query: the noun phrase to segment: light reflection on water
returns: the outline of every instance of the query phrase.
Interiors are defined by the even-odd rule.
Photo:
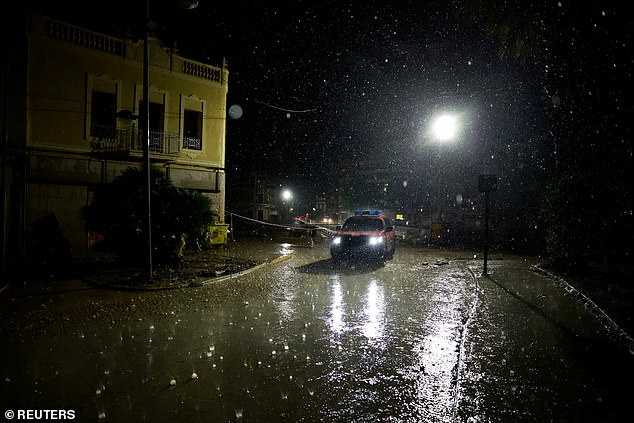
[[[384,315],[385,309],[384,292],[383,287],[378,284],[376,278],[372,278],[369,282],[367,290],[364,314],[366,319],[363,325],[363,334],[370,340],[376,340],[378,345],[378,341],[382,341],[384,330]]]
[[[333,275],[332,292],[330,310],[330,319],[327,320],[327,324],[333,334],[333,338],[343,332],[346,328],[344,317],[344,309],[343,292],[339,275]]]
[[[297,295],[293,283],[287,283],[276,286],[274,293],[274,300],[273,302],[281,320],[289,321],[296,317],[296,309]],[[287,267],[283,269],[282,277],[285,281],[289,282],[296,276],[292,269]]]
[[[280,246],[280,253],[282,256],[289,255],[295,253],[295,250],[293,249],[293,245],[289,243],[282,243]]]

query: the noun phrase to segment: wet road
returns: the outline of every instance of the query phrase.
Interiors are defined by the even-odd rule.
[[[7,409],[72,409],[80,421],[331,422],[507,422],[576,422],[623,421],[630,416],[634,359],[611,335],[605,324],[549,279],[530,270],[531,260],[511,256],[489,261],[490,278],[481,277],[482,263],[470,254],[399,248],[394,259],[385,265],[349,262],[333,263],[324,244],[315,245],[273,245],[274,254],[289,254],[291,258],[224,282],[184,290],[122,295],[117,306],[109,295],[101,310],[116,309],[117,318],[105,312],[77,329],[50,336],[11,339],[2,346],[2,413]]]

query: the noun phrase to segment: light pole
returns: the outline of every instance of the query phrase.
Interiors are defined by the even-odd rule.
[[[443,216],[447,185],[445,180],[447,172],[441,162],[441,152],[442,144],[447,144],[451,143],[456,139],[458,131],[458,120],[455,115],[446,113],[438,116],[432,121],[428,131],[428,135],[436,146],[436,188],[435,199],[437,210],[435,212],[438,220],[434,221],[434,215],[432,214],[430,233],[430,243],[435,239],[442,241],[444,231],[443,224]]]
[[[144,37],[143,60],[143,85],[141,119],[142,162],[144,181],[144,201],[146,205],[146,220],[145,224],[147,233],[146,270],[148,274],[150,281],[153,277],[152,242],[151,203],[151,174],[150,151],[150,118],[149,95],[149,37],[151,28],[154,26],[150,16],[150,0],[146,0],[145,7]],[[189,10],[197,8],[198,4],[198,0],[184,0],[180,3],[182,8]]]
[[[288,218],[290,211],[292,207],[292,203],[291,202],[293,198],[293,192],[288,189],[284,189],[281,194],[283,202],[284,208],[284,215],[283,217],[285,221]]]
[[[150,0],[146,0],[145,12],[144,35],[143,68],[143,86],[142,135],[143,165],[145,181],[144,190],[144,198],[147,209],[146,210],[147,252],[146,263],[149,280],[151,280],[153,275],[152,248],[151,200],[151,171],[149,145],[150,117],[149,108],[149,42],[150,20]]]

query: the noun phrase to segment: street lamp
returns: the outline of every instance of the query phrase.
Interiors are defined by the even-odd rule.
[[[155,26],[150,17],[150,0],[146,0],[145,9],[144,36],[143,65],[143,95],[141,127],[142,140],[141,138],[145,184],[144,189],[144,199],[147,207],[146,212],[147,250],[146,264],[149,279],[151,280],[153,275],[152,248],[151,200],[151,170],[149,144],[150,140],[150,119],[149,96],[149,42],[150,30]],[[181,0],[180,5],[182,8],[190,10],[195,9],[198,5],[198,1],[194,0]]]
[[[292,209],[292,203],[293,195],[292,191],[288,189],[284,189],[281,194],[282,202],[284,207],[283,208],[284,215],[282,216],[285,221],[287,219],[289,214]]]
[[[438,168],[436,174],[436,192],[435,199],[437,210],[435,210],[436,219],[432,214],[430,241],[436,238],[441,238],[443,233],[442,224],[442,217],[447,187],[445,179],[446,173],[445,166],[440,166],[440,153],[438,145],[434,150],[436,150],[436,165]],[[436,117],[431,123],[427,130],[427,135],[433,144],[446,144],[456,140],[458,133],[458,118],[452,114],[445,113]],[[442,183],[444,189],[440,188]]]
[[[434,139],[440,142],[444,142],[451,141],[455,138],[457,130],[457,120],[455,116],[447,114],[443,114],[435,119],[432,124],[431,129]]]

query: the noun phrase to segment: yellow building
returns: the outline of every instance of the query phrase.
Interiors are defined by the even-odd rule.
[[[138,120],[117,117],[127,114],[138,117],[143,101],[143,42],[116,38],[39,15],[29,15],[27,35],[20,48],[12,47],[9,64],[2,72],[3,88],[2,229],[3,265],[26,256],[30,224],[51,212],[55,213],[64,235],[70,242],[74,257],[91,252],[91,240],[81,216],[81,209],[90,202],[95,189],[111,181],[129,166],[142,166],[142,150]],[[222,221],[225,211],[225,124],[228,71],[224,63],[218,67],[181,57],[177,50],[164,47],[158,39],[149,38],[149,71],[150,155],[152,166],[161,168],[176,186],[196,190],[211,198],[214,210]]]

